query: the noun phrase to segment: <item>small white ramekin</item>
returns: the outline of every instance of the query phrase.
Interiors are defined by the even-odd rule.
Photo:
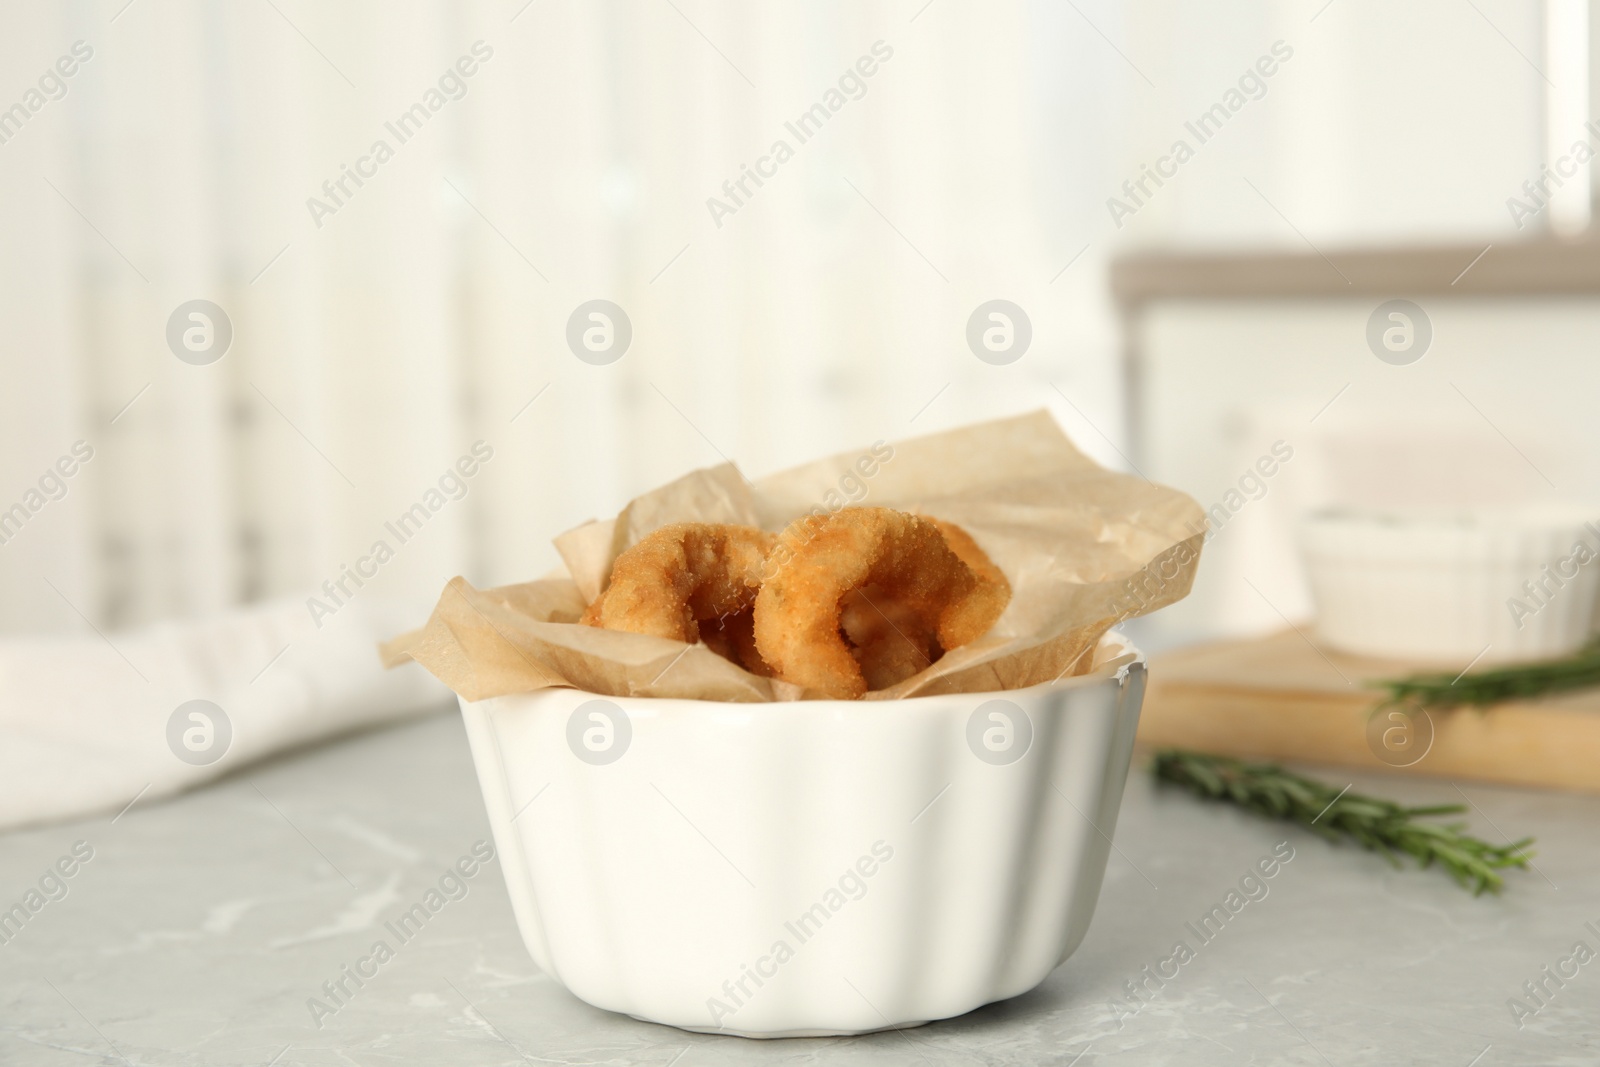
[[[1434,661],[1444,664],[1511,662],[1565,655],[1579,648],[1593,632],[1600,593],[1600,520],[1600,510],[1548,506],[1459,515],[1424,515],[1332,509],[1310,515],[1302,527],[1302,544],[1317,612],[1316,629],[1322,641],[1339,650],[1382,658]],[[1595,557],[1582,564],[1582,551]]]
[[[1028,689],[877,702],[815,701],[754,704],[616,697],[555,688],[461,705],[519,932],[538,967],[590,1005],[690,1030],[758,1037],[854,1034],[954,1016],[1034,988],[1078,946],[1093,915],[1130,761],[1145,677],[1143,658],[1124,638],[1110,634],[1100,644],[1094,673]]]

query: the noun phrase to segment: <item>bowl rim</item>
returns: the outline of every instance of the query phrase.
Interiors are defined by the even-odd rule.
[[[1400,506],[1373,507],[1346,505],[1329,505],[1310,509],[1300,518],[1301,529],[1358,528],[1389,533],[1517,531],[1530,532],[1563,531],[1600,523],[1600,503],[1575,499],[1570,501],[1526,502],[1498,508],[1479,506],[1428,508]]]

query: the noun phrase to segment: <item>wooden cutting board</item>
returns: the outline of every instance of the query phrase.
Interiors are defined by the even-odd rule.
[[[1407,664],[1353,657],[1317,647],[1294,629],[1268,637],[1196,646],[1153,657],[1138,735],[1143,746],[1178,746],[1241,757],[1326,764],[1372,770],[1600,793],[1600,688],[1532,701],[1502,704],[1486,710],[1465,708],[1427,713],[1427,720],[1372,714],[1382,695],[1365,684],[1372,680],[1442,669],[1437,665]]]

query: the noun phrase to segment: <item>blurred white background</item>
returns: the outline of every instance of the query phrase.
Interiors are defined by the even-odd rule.
[[[0,109],[23,106],[0,131],[0,302],[6,387],[0,393],[0,510],[19,502],[79,440],[94,456],[0,546],[0,629],[33,632],[124,626],[317,587],[354,561],[477,440],[494,456],[367,587],[426,606],[453,573],[483,585],[526,579],[556,564],[549,538],[691,468],[730,458],[755,475],[853,447],[1045,406],[1100,461],[1178,485],[1209,507],[1274,440],[1292,441],[1297,457],[1208,547],[1200,589],[1153,637],[1271,628],[1307,608],[1291,542],[1297,509],[1329,500],[1414,493],[1453,471],[1456,498],[1594,494],[1600,474],[1587,398],[1596,394],[1600,307],[1590,300],[1432,303],[1434,350],[1411,368],[1378,363],[1363,339],[1372,300],[1166,305],[1151,311],[1141,391],[1126,393],[1107,264],[1127,249],[1245,247],[1331,254],[1343,246],[1502,245],[1584,228],[1590,211],[1586,172],[1519,229],[1506,201],[1586,132],[1590,20],[1583,0],[1238,3],[1122,2],[716,4],[695,0],[312,3],[299,0],[109,0],[0,9]],[[1282,59],[1221,128],[1119,227],[1107,204],[1267,55]],[[963,336],[974,307],[996,297],[1020,304],[1034,326],[1029,352],[1006,367],[976,360]],[[573,309],[596,297],[617,302],[632,320],[632,346],[609,366],[580,362],[564,341]],[[174,308],[198,298],[224,308],[234,333],[224,358],[200,367],[176,359],[165,335]],[[804,145],[786,129],[874,50],[890,53]],[[706,204],[783,138],[795,151],[734,213],[716,219]],[[327,215],[307,207],[382,138],[395,152]],[[441,87],[440,106],[403,145],[386,126]],[[47,76],[78,42],[93,54],[59,83]],[[481,41],[471,77],[440,79]],[[1251,600],[1238,574],[1249,572],[1277,607]]]

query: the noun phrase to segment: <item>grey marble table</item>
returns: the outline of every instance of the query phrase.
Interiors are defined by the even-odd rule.
[[[1095,921],[1081,949],[1033,993],[920,1029],[854,1038],[761,1042],[690,1034],[606,1013],[579,1002],[534,968],[517,936],[497,865],[491,863],[335,1015],[314,1022],[306,1000],[367,950],[377,932],[488,832],[459,718],[443,715],[290,755],[171,802],[141,802],[123,815],[0,836],[0,907],[8,908],[78,846],[65,896],[47,903],[0,951],[0,1064],[290,1065],[731,1064],[1385,1064],[1593,1064],[1600,1060],[1600,961],[1563,964],[1579,940],[1599,952],[1600,862],[1600,799],[1466,786],[1473,824],[1486,836],[1537,834],[1537,871],[1513,873],[1505,896],[1473,898],[1437,872],[1395,871],[1376,857],[1154,786],[1142,772],[1131,779]],[[1283,840],[1295,855],[1208,943],[1190,928]],[[1419,802],[1456,802],[1463,795],[1446,783],[1360,778],[1355,787]],[[1517,1023],[1507,1001],[1544,978],[1544,1005]],[[1558,985],[1545,977],[1545,966],[1578,972]],[[1142,983],[1143,1000],[1127,1001],[1128,983]],[[1168,963],[1181,940],[1193,958]],[[1146,980],[1146,965],[1176,977]]]

